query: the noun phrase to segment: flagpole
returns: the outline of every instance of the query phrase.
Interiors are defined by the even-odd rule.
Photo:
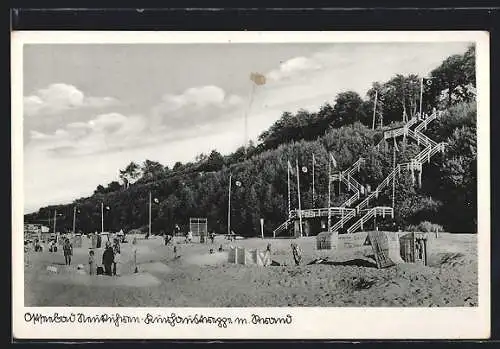
[[[376,108],[377,102],[378,92],[379,91],[375,90],[374,106],[373,110],[373,114],[372,129],[375,129],[375,124]]]
[[[315,206],[315,157],[313,152],[312,159],[312,196],[312,207],[314,210]]]
[[[232,178],[232,174],[230,174],[229,179],[228,199],[228,237],[230,234],[230,222],[231,214],[230,216],[231,204],[231,188]]]
[[[75,205],[73,212],[74,210],[73,215],[73,234],[75,234],[75,229],[76,213],[76,207]]]
[[[152,204],[152,194],[150,190],[149,195],[149,235],[147,236],[151,236],[151,220]]]
[[[288,189],[288,216],[290,216],[291,208],[291,196],[290,179],[290,172],[291,166],[289,160],[287,160],[287,171]]]
[[[423,78],[424,80],[423,76],[421,79],[420,90],[420,117],[422,117],[422,107],[423,91]]]
[[[104,221],[103,214],[104,210],[103,206],[103,202],[101,202],[101,231],[103,234],[104,230]]]
[[[393,150],[393,168],[394,174],[393,178],[392,195],[392,207],[394,211],[395,199],[395,182],[396,174],[395,170],[396,166],[396,147],[394,147]]]
[[[304,236],[303,235],[302,222],[301,201],[300,194],[300,186],[299,173],[298,160],[296,160],[297,182],[298,200],[299,217],[299,221],[300,227],[299,226],[300,232],[300,237]]]
[[[328,227],[328,232],[330,232],[331,228],[331,159],[329,159],[328,164],[328,223],[327,221]]]
[[[56,227],[57,213],[57,209],[55,209],[54,214],[54,233],[56,233]]]

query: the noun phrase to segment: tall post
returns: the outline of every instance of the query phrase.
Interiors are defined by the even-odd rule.
[[[312,207],[314,210],[315,206],[315,157],[313,152],[312,159]]]
[[[230,215],[231,209],[231,190],[232,178],[232,174],[230,174],[229,179],[228,199],[228,234],[229,236],[231,232],[230,227],[231,213]]]
[[[328,223],[327,221],[328,227],[328,232],[330,232],[331,228],[331,160],[329,157],[328,166]]]
[[[420,104],[419,109],[420,117],[422,117],[422,108],[423,92],[423,77],[421,78],[420,89]]]
[[[290,217],[291,209],[291,193],[290,178],[290,174],[291,166],[289,161],[287,161],[287,168],[288,192],[288,217]]]
[[[152,205],[152,194],[150,190],[149,195],[149,235],[147,236],[151,236],[151,221]]]
[[[300,192],[299,168],[298,164],[298,160],[296,160],[296,164],[297,182],[298,200],[299,219],[299,226],[300,234],[301,238],[303,236],[302,223],[301,201]]]
[[[57,213],[57,209],[55,209],[54,212],[54,229],[53,227],[54,231],[54,235],[56,232],[56,227]]]
[[[75,230],[76,216],[76,207],[75,205],[73,212],[74,210],[73,215],[73,234],[75,234]]]
[[[375,129],[375,125],[376,111],[377,99],[378,95],[378,91],[376,89],[375,91],[374,106],[373,110],[373,114],[372,129]]]
[[[393,171],[394,175],[393,176],[392,195],[392,207],[394,210],[395,204],[395,187],[396,169],[396,147],[394,147],[393,150]]]
[[[101,233],[105,232],[104,231],[104,209],[103,202],[101,202]]]

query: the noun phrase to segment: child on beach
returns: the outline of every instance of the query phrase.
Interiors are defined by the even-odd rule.
[[[89,252],[89,261],[88,259],[89,265],[89,275],[94,275],[95,273],[96,266],[95,263],[95,259],[94,252],[95,251],[91,250]]]

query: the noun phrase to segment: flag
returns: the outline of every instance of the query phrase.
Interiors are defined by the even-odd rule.
[[[266,77],[263,75],[259,73],[251,73],[250,78],[256,85],[261,86],[259,85],[264,85],[266,82]]]
[[[159,202],[158,198],[155,198],[154,201],[155,203],[159,203]]]
[[[291,161],[287,161],[288,170],[291,175],[295,174],[294,173],[293,167],[292,166],[290,162]]]
[[[335,159],[331,153],[330,155],[333,166],[334,167],[336,168],[337,167],[337,163]]]
[[[431,86],[433,82],[432,81],[433,78],[423,78],[422,81],[423,81],[423,85],[428,86],[426,87],[430,87]]]
[[[302,172],[305,173],[309,172],[308,171],[307,167],[305,166],[302,167]]]
[[[239,181],[237,181],[235,182],[236,186],[241,187],[242,183]]]

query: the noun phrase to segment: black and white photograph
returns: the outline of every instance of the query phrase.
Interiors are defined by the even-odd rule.
[[[273,308],[284,314],[303,309],[333,315],[337,311],[369,311],[376,323],[378,308],[394,310],[388,318],[397,323],[399,309],[415,311],[464,311],[463,322],[456,330],[487,333],[489,304],[489,160],[488,57],[488,35],[480,32],[416,33],[357,33],[350,36],[322,33],[316,41],[314,33],[293,35],[260,33],[192,33],[184,37],[171,34],[141,42],[122,33],[106,41],[108,33],[85,37],[39,32],[33,40],[21,40],[12,101],[19,101],[13,117],[14,199],[14,292],[24,326],[33,325],[38,312],[48,309],[112,309],[113,314],[134,307],[146,311],[168,308],[161,320],[186,308],[231,309]],[[255,324],[270,320],[254,312],[247,320]],[[416,328],[430,324],[414,318]],[[357,323],[354,314],[345,323]],[[233,331],[215,326],[217,331]]]

